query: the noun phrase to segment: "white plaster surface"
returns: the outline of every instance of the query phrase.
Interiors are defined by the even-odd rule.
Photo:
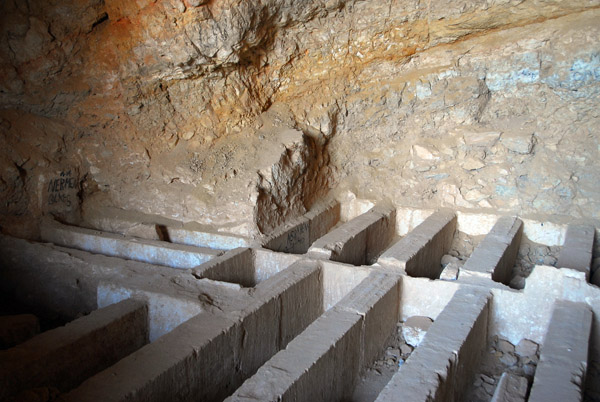
[[[170,332],[177,326],[203,311],[201,304],[182,299],[167,296],[162,294],[139,290],[135,290],[109,284],[101,283],[98,287],[97,293],[98,301],[98,309],[132,297],[148,300],[149,332],[149,339],[151,343],[163,335]]]
[[[534,242],[548,246],[559,246],[563,245],[567,227],[566,225],[556,224],[549,222],[541,222],[528,219],[522,219],[524,224],[523,233],[528,239]]]
[[[465,213],[456,211],[457,219],[457,229],[460,231],[472,236],[486,235],[492,228],[498,219],[499,215]]]
[[[324,309],[328,310],[336,304],[363,280],[369,275],[370,269],[352,266],[338,263],[332,263],[323,261],[322,264],[324,295]]]
[[[494,297],[492,301],[491,332],[505,338],[513,344],[517,344],[522,339],[530,339],[537,343],[542,343],[551,318],[554,301],[563,299],[571,301],[588,303],[594,312],[594,318],[598,323],[600,312],[600,289],[588,284],[583,273],[564,268],[560,269],[547,266],[536,266],[526,282],[526,286],[523,291],[519,292],[497,289],[492,290]]]
[[[405,321],[408,317],[415,316],[427,316],[435,321],[437,317],[449,302],[459,287],[458,282],[438,281],[434,281],[424,278],[415,278],[407,276],[402,277],[400,304],[400,320]]]
[[[403,236],[420,224],[431,215],[436,211],[432,210],[421,210],[405,208],[396,208],[396,231],[398,235]]]

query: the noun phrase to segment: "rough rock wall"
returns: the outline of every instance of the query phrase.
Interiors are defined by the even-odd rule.
[[[89,208],[100,202],[212,225],[223,230],[247,234],[266,231],[289,216],[300,212],[332,187],[349,190],[365,198],[392,198],[398,205],[490,209],[528,214],[538,213],[598,219],[598,93],[600,74],[598,1],[483,0],[479,1],[229,0],[141,0],[125,2],[118,0],[8,0],[1,2],[0,83],[1,222],[4,231],[23,236],[35,236],[36,219],[43,211],[62,214],[65,220],[76,220],[80,203]],[[290,128],[301,129],[305,135],[285,136]]]
[[[333,163],[347,179],[348,188],[363,198],[377,198],[387,195],[404,206],[423,207],[448,206],[461,209],[519,214],[544,220],[551,216],[569,219],[593,219],[597,225],[600,215],[600,205],[596,188],[600,178],[598,164],[600,137],[598,107],[600,103],[600,12],[595,10],[500,31],[424,51],[402,64],[384,61],[363,70],[357,80],[357,91],[351,90],[341,107],[337,124],[338,133],[331,143]],[[392,186],[381,177],[392,178]]]

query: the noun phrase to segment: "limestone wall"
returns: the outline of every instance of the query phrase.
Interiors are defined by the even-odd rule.
[[[234,0],[147,0],[27,1],[2,1],[0,48],[0,224],[3,231],[20,236],[36,236],[38,216],[52,212],[67,221],[77,221],[80,209],[102,204],[200,222],[228,232],[250,235],[268,231],[290,216],[302,213],[329,190],[350,191],[364,199],[392,198],[397,205],[518,213],[526,216],[557,215],[563,220],[584,219],[598,223],[598,104],[600,72],[599,1],[480,0],[476,1]]]

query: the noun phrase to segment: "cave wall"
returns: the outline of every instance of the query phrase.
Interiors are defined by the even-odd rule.
[[[291,216],[302,212],[331,189],[369,199],[392,198],[397,205],[434,208],[445,205],[459,209],[599,221],[598,100],[600,84],[600,1],[446,1],[258,0],[139,0],[128,2],[113,0],[7,0],[2,2],[0,54],[0,186],[2,231],[19,236],[35,238],[38,216],[50,212],[67,221],[78,221],[82,209],[108,205],[199,222],[225,231],[250,235],[268,231]]]

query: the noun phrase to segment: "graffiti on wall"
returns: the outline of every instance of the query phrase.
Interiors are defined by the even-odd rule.
[[[56,177],[48,181],[47,192],[47,204],[50,206],[59,205],[61,204],[67,207],[71,207],[75,202],[73,198],[77,192],[77,181],[71,170],[66,171],[61,171],[58,177]]]

